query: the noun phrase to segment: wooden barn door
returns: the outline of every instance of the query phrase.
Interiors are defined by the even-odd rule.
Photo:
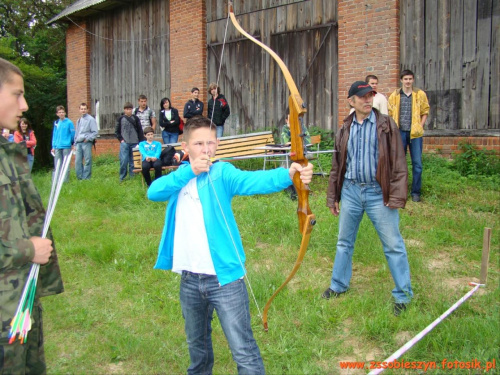
[[[499,62],[500,38],[500,0],[402,0],[400,13],[401,35],[400,47],[401,55],[401,69],[412,69],[416,75],[416,85],[425,90],[428,96],[431,110],[427,123],[432,134],[439,135],[447,135],[458,134],[457,130],[463,130],[473,135],[487,134],[498,131],[500,127],[500,66]]]
[[[130,101],[135,107],[139,95],[144,93],[148,98],[148,105],[158,113],[161,98],[169,95],[170,91],[169,34],[169,2],[162,0],[136,0],[127,3],[113,12],[103,14],[89,20],[88,28],[92,35],[90,46],[91,50],[90,58],[91,62],[90,81],[92,101],[99,101],[99,112],[100,134],[114,134],[116,120],[122,112],[124,103]]]
[[[274,130],[277,134],[283,125],[288,102],[289,91],[280,68],[268,53],[252,42],[235,33],[233,25],[229,22],[228,35],[221,64],[222,41],[224,36],[225,18],[208,25],[207,39],[208,81],[216,83],[220,66],[219,84],[231,107],[231,115],[226,123],[225,134],[247,133],[258,130]],[[287,26],[288,30],[279,31],[280,17],[284,14],[290,16],[300,5],[303,12],[312,2],[303,2],[299,4],[293,4],[252,13],[238,17],[242,27],[255,37],[269,46],[282,58],[289,70],[307,107],[308,111],[304,118],[306,126],[318,126],[324,129],[332,129],[337,115],[337,28],[334,22],[304,27],[294,17],[297,27],[288,21]],[[312,23],[309,18],[304,24]]]

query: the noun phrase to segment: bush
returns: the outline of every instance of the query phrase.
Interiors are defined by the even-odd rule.
[[[335,139],[334,132],[332,131],[323,129],[317,126],[312,126],[308,129],[311,135],[316,135],[320,134],[321,136],[320,150],[334,149]]]
[[[500,173],[500,159],[493,151],[484,149],[480,150],[475,146],[466,142],[461,142],[458,149],[462,152],[454,157],[453,166],[461,175],[466,176],[474,175],[479,176],[498,176]]]

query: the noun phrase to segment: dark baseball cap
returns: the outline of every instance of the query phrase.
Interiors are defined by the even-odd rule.
[[[375,90],[367,83],[363,81],[355,81],[351,86],[348,93],[348,98],[353,97],[351,96],[355,95],[359,97],[362,97],[368,93],[371,92],[375,92]]]

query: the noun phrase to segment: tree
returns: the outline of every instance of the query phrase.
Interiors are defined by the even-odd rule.
[[[35,162],[35,168],[45,167],[53,164],[50,156],[52,125],[55,118],[55,106],[67,102],[66,85],[66,66],[65,25],[57,24],[48,26],[46,22],[61,12],[64,8],[70,4],[71,0],[3,0],[0,4],[0,56],[18,65],[25,75],[25,84],[26,98],[30,108],[25,114],[33,126],[37,139],[37,144]]]

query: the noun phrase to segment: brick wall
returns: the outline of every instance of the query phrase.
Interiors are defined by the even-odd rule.
[[[424,139],[423,149],[424,153],[432,153],[442,155],[446,157],[450,157],[459,152],[458,148],[458,144],[464,141],[474,145],[479,149],[485,149],[495,151],[497,155],[500,155],[500,137],[429,137],[425,136]],[[119,152],[119,142],[112,137],[100,138],[97,143],[95,153],[93,149],[94,155],[99,155],[110,154],[118,156]],[[161,142],[160,138],[156,139]]]
[[[352,82],[363,79],[367,74],[376,74],[379,78],[379,91],[387,95],[395,88],[399,86],[399,0],[338,0],[338,46],[339,124],[348,113],[347,93]],[[200,100],[207,102],[207,86],[206,63],[207,59],[206,38],[206,13],[205,0],[170,0],[170,33],[171,99],[174,106],[182,112],[184,104],[190,97],[190,89],[195,86],[200,89]],[[90,101],[90,72],[89,35],[80,28],[72,24],[68,28],[66,40],[67,48],[68,92],[68,116],[75,122],[79,116],[78,108],[81,101],[85,101],[91,106],[90,113],[94,113],[93,105]],[[500,137],[424,137],[424,152],[438,153],[448,156],[457,151],[459,142],[467,141],[481,148],[494,150],[500,155]],[[97,143],[96,155],[108,154],[119,155],[119,143],[112,137],[101,137]],[[80,27],[86,28],[83,22]]]
[[[70,119],[76,124],[76,122],[80,116],[79,109],[80,103],[85,102],[89,105],[89,113],[96,113],[91,102],[90,89],[90,35],[84,31],[86,27],[86,23],[81,23],[78,28],[75,24],[70,24],[66,34],[66,50],[67,80],[67,93],[68,101],[66,110]]]
[[[191,89],[197,86],[200,90],[199,100],[205,103],[207,102],[207,76],[206,63],[207,59],[206,38],[206,9],[205,0],[170,0],[170,61],[172,82],[171,83],[171,99],[174,107],[178,108],[181,116],[185,104],[191,97]]]
[[[464,142],[474,145],[481,150],[483,149],[495,151],[500,156],[500,137],[490,136],[492,137],[432,137],[424,136],[423,149],[423,153],[436,153],[448,157],[459,152],[459,143]]]
[[[338,0],[338,87],[339,107],[338,119],[340,124],[345,116],[350,112],[347,97],[349,87],[355,80],[363,80],[369,74],[375,74],[379,79],[378,90],[386,95],[399,86],[399,0]]]

